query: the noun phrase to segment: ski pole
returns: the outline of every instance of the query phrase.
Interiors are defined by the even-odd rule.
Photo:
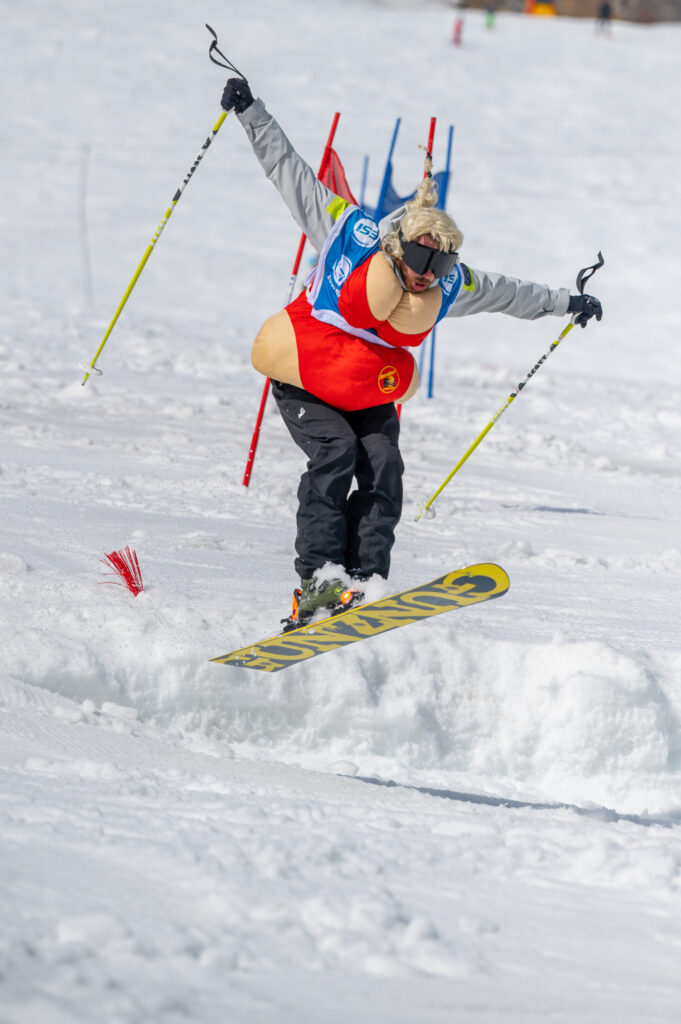
[[[82,367],[86,370],[82,383],[83,387],[93,372],[100,376],[102,371],[97,367],[96,363],[150,256],[175,207],[206,152],[228,114],[223,111],[219,117],[211,133],[206,139],[182,183],[175,193],[144,254],[118,306],[103,338],[90,364]],[[217,46],[217,37],[213,30],[207,25],[208,30],[214,37],[209,49],[209,56],[212,61],[220,66],[228,68],[243,77],[233,65],[226,59]],[[216,60],[213,51],[217,52],[227,62],[223,64]]]
[[[424,515],[429,518],[434,517],[435,513],[431,507],[437,498],[489,432],[500,417],[518,396],[528,382],[572,329],[575,322],[576,313],[550,347],[539,359],[524,378],[513,390],[502,406],[497,411],[489,422],[473,442],[442,483],[428,501],[418,507],[417,522]],[[597,263],[580,271],[577,276],[577,288],[582,295],[586,281],[605,263],[602,254],[599,250]]]
[[[249,486],[252,470],[271,381],[268,376],[264,385],[259,408],[251,441],[242,483],[245,488]],[[331,150],[337,126],[340,116],[340,112],[335,112],[331,127],[318,172],[317,178],[321,180],[326,173],[331,159]],[[296,257],[291,272],[285,301],[284,308],[291,302],[296,280],[299,270],[306,241],[306,234],[302,233]]]
[[[173,197],[170,205],[166,210],[118,306],[103,338],[90,364],[85,367],[86,371],[81,384],[85,385],[91,374],[101,375],[102,371],[95,365],[147,262],[158,240],[182,194],[205,153],[222,124],[227,114],[223,112],[213,128],[210,136],[208,136],[191,168]]]

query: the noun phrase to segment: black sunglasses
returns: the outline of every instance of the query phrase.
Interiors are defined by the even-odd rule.
[[[403,249],[402,259],[408,267],[416,273],[422,275],[431,270],[435,278],[443,278],[452,273],[458,261],[459,256],[458,252],[447,252],[424,245],[414,241],[406,241],[400,233],[400,239]]]

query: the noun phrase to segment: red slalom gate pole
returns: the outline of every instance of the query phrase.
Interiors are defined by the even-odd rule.
[[[251,440],[247,461],[242,482],[243,486],[248,487],[251,475],[269,390],[270,378],[267,378],[263,389],[255,426]],[[307,235],[303,233],[301,237],[291,273],[284,307],[290,303],[301,263]],[[330,159],[330,153],[340,115],[337,111],[334,116],[322,158],[317,176],[320,180],[327,169]]]
[[[436,122],[436,117],[431,117],[430,122],[427,149],[427,153],[432,159],[432,154]],[[402,402],[396,405],[398,420],[401,421]],[[428,172],[424,171],[423,178],[427,177]]]
[[[271,381],[269,377],[265,381],[262,393],[258,412],[249,450],[242,483],[245,488],[249,486],[250,479],[266,405]],[[302,233],[297,253],[291,273],[287,295],[284,306],[288,305],[291,300],[293,290],[301,261],[306,239],[306,235]]]
[[[433,147],[436,122],[436,118],[431,116],[430,124],[428,142],[428,153],[432,155],[432,151]],[[424,179],[426,176],[426,172],[424,172]]]

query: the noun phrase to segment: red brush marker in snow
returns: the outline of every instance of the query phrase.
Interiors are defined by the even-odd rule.
[[[139,564],[135,550],[127,547],[120,551],[115,551],[106,555],[102,563],[113,568],[115,575],[119,576],[121,580],[107,580],[103,582],[126,586],[135,597],[144,589]]]

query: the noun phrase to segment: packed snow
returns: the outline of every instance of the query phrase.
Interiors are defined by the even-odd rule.
[[[451,45],[455,9],[435,4],[265,0],[256,5],[119,0],[107,4],[4,1],[3,10],[0,367],[1,832],[0,1015],[1,1024],[322,1024],[388,1024],[679,1021],[681,990],[681,641],[679,635],[681,404],[679,285],[681,27],[616,23],[608,36],[591,21],[501,14],[487,31],[483,12],[465,11],[462,45]],[[434,170],[443,169],[448,126],[455,128],[448,208],[465,233],[462,258],[473,266],[574,289],[577,270],[606,257],[588,288],[604,302],[604,320],[568,334],[435,503],[434,520],[414,515],[567,322],[551,317],[528,324],[499,315],[448,321],[438,329],[433,398],[423,388],[401,413],[406,497],[387,594],[475,562],[496,561],[508,571],[512,588],[502,599],[408,627],[271,675],[211,663],[210,659],[277,631],[292,590],[295,493],[304,462],[269,402],[249,488],[241,482],[263,384],[248,358],[260,322],[283,305],[300,232],[258,166],[237,120],[228,116],[181,198],[98,361],[104,375],[80,382],[171,199],[218,119],[225,74],[208,62],[207,22],[311,165],[318,165],[334,111],[342,113],[334,145],[357,194],[367,156],[366,202],[375,203],[395,120],[402,118],[394,159],[396,190],[406,195],[420,179],[429,117],[437,117]],[[107,577],[103,556],[130,545],[138,554],[145,589],[136,597]]]

